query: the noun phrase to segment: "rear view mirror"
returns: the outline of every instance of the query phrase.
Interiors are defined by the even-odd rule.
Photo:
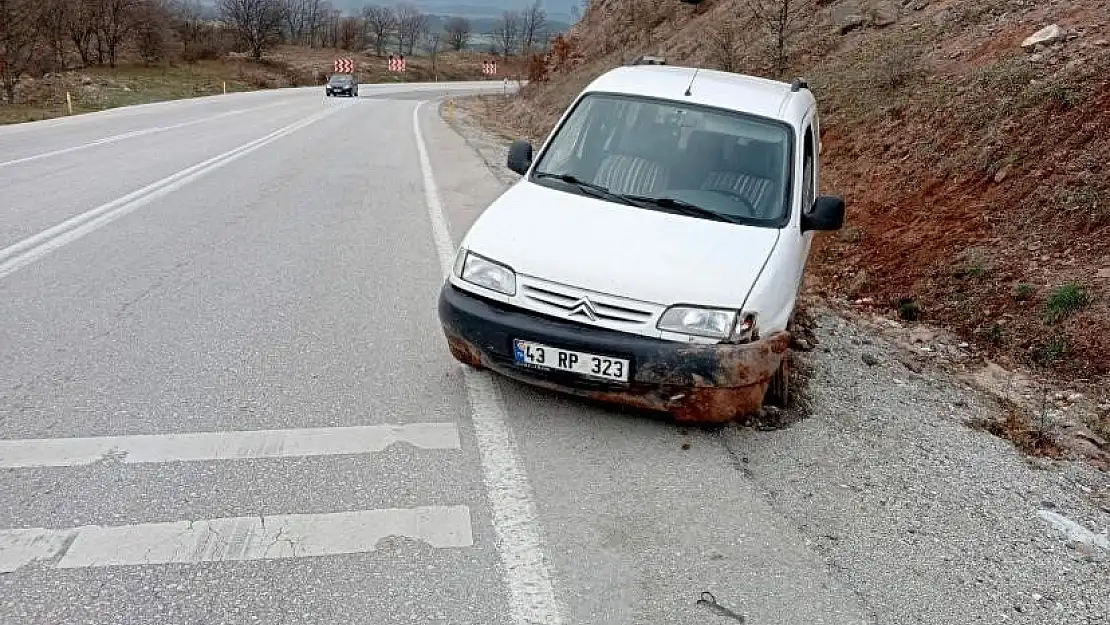
[[[507,160],[507,165],[510,170],[523,176],[531,166],[533,155],[533,146],[527,141],[518,139],[513,142],[509,148]]]
[[[816,199],[811,210],[808,214],[803,213],[801,220],[801,228],[803,232],[810,231],[831,231],[840,229],[843,225],[845,214],[845,203],[842,198],[834,196],[821,196]]]

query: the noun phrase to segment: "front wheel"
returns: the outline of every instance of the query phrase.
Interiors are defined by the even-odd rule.
[[[782,360],[778,368],[773,375],[768,386],[765,394],[764,403],[773,406],[780,408],[786,408],[789,402],[790,396],[790,351],[784,352]]]

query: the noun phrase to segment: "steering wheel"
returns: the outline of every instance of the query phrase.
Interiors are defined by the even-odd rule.
[[[743,204],[748,209],[749,216],[753,217],[757,217],[757,209],[746,196],[738,192],[728,189],[708,189],[709,191],[725,195]]]

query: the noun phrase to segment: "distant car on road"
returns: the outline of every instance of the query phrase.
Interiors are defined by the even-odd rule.
[[[358,97],[358,82],[356,76],[352,74],[338,73],[331,75],[326,85],[326,96],[331,97],[331,96],[344,95],[350,97]]]
[[[834,196],[818,197],[820,138],[817,102],[804,81],[782,82],[705,69],[666,66],[664,61],[641,60],[600,76],[575,99],[533,161],[532,145],[519,140],[510,147],[507,166],[524,177],[482,212],[466,234],[439,299],[439,315],[451,353],[461,362],[541,386],[598,400],[669,412],[680,422],[719,422],[759,410],[765,402],[784,404],[788,395],[790,329],[814,232],[840,229],[846,214],[843,200]]]

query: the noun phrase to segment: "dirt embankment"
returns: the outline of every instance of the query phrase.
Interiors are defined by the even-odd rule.
[[[927,324],[952,330],[976,357],[1050,381],[1049,387],[1094,398],[1084,416],[1100,446],[1110,437],[1110,334],[1104,330],[1110,320],[1110,21],[1110,2],[991,0],[968,3],[951,0],[844,0],[817,3],[814,15],[792,21],[785,76],[805,75],[822,105],[823,187],[849,201],[848,227],[836,235],[823,237],[814,253],[812,293],[843,299],[863,313],[879,315],[906,325]],[[489,99],[474,104],[501,134],[542,138],[574,95],[595,76],[640,54],[660,54],[677,64],[723,67],[746,73],[774,75],[773,40],[742,0],[709,0],[695,7],[676,2],[599,0],[572,31],[567,49],[552,55],[546,81],[532,85],[514,100]],[[1051,23],[1060,26],[1056,36],[1041,45],[1022,47],[1024,39]],[[1034,406],[1036,390],[1023,398]]]

